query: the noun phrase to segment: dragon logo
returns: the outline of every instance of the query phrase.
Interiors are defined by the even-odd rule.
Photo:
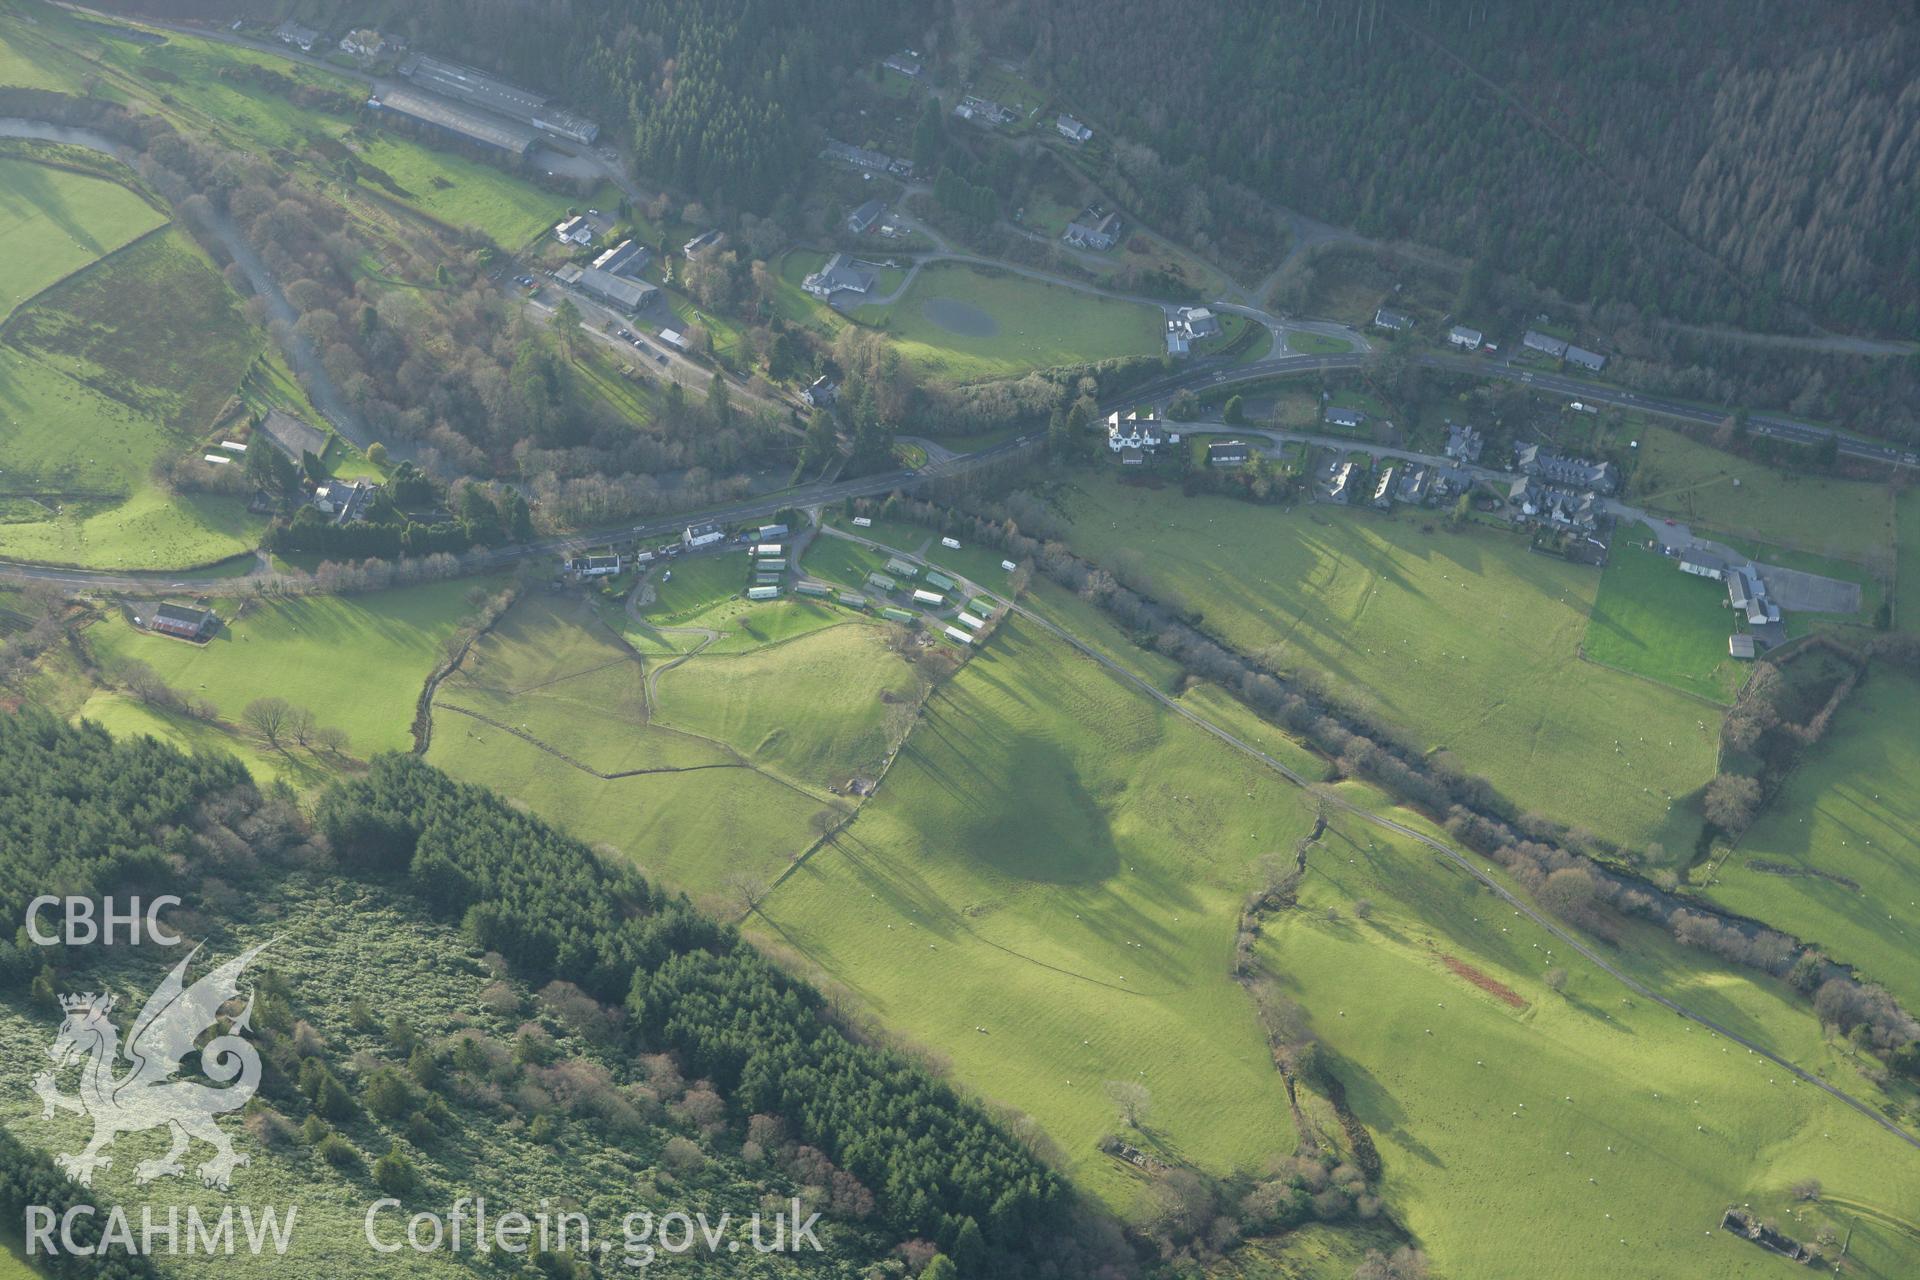
[[[216,1117],[242,1107],[257,1090],[262,1067],[255,1047],[244,1038],[253,1009],[252,994],[224,1031],[198,1047],[199,1071],[224,1089],[173,1078],[204,1032],[216,1027],[220,1008],[239,997],[238,979],[264,946],[249,950],[185,988],[182,978],[199,948],[182,960],[149,998],[129,1031],[124,1049],[109,1015],[115,1003],[110,994],[61,997],[66,1016],[49,1054],[57,1066],[37,1076],[33,1089],[43,1101],[43,1118],[52,1118],[57,1108],[93,1118],[94,1135],[80,1154],[60,1154],[56,1163],[82,1186],[90,1186],[94,1170],[110,1167],[112,1158],[101,1154],[121,1134],[166,1127],[171,1130],[171,1146],[164,1156],[139,1162],[135,1174],[139,1184],[184,1173],[181,1158],[196,1138],[212,1146],[216,1153],[197,1168],[203,1184],[226,1190],[233,1170],[248,1163],[216,1124]],[[56,1072],[81,1063],[78,1096],[61,1095],[56,1085]],[[116,1071],[122,1056],[131,1066],[123,1072]]]

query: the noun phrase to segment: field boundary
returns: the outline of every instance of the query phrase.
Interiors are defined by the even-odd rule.
[[[1675,693],[1712,708],[1724,715],[1733,706],[1733,702],[1719,702],[1695,691],[1683,688],[1652,676],[1589,657],[1583,642],[1576,644],[1575,656],[1579,661],[1651,684],[1661,689]]]
[[[172,229],[178,223],[169,215],[167,220],[100,256],[75,268],[19,302],[0,323],[0,341],[11,343],[11,330],[23,312],[29,307],[41,301],[47,295],[98,267],[102,266],[153,237]]]

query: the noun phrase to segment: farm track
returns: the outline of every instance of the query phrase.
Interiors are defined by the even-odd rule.
[[[1859,1113],[1908,1146],[1920,1151],[1920,1137],[1899,1126],[1871,1105],[1816,1076],[1759,1043],[1686,1006],[1628,974],[1600,954],[1597,949],[1515,894],[1484,868],[1449,845],[1412,826],[1366,808],[1327,789],[1317,788],[1314,781],[1168,694],[1069,631],[1020,604],[961,578],[972,591],[1002,600],[1009,611],[1089,658],[1120,680],[1279,776],[1361,821],[1416,842],[1453,863],[1491,891],[1501,901],[1562,942],[1635,995],[1648,999],[1769,1061]],[[824,533],[925,563],[915,554],[829,528]]]

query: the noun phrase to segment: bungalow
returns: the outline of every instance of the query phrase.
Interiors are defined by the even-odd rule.
[[[671,328],[662,328],[656,335],[659,341],[683,353],[689,350],[689,344],[683,333]]]
[[[321,39],[320,32],[289,19],[280,23],[273,34],[283,43],[296,47],[303,52],[311,52],[313,45]]]
[[[1251,446],[1241,441],[1233,441],[1209,443],[1207,447],[1207,461],[1209,466],[1236,466],[1245,464],[1252,456]]]
[[[1140,447],[1122,447],[1119,453],[1120,462],[1124,466],[1133,466],[1142,465],[1146,459],[1146,454]]]
[[[1606,363],[1607,357],[1595,352],[1569,344],[1565,352],[1565,358],[1568,363],[1579,366],[1593,372],[1600,372]]]
[[[720,541],[724,538],[724,531],[717,523],[706,522],[688,526],[683,533],[682,538],[683,544],[690,549],[707,546]]]
[[[1116,411],[1109,415],[1107,422],[1108,444],[1111,451],[1120,453],[1128,449],[1155,451],[1164,444],[1178,444],[1180,437],[1178,432],[1170,430],[1150,410],[1144,418],[1136,411],[1130,411],[1124,418]]]
[[[1682,552],[1678,562],[1682,572],[1697,576],[1724,581],[1728,568],[1727,562],[1720,556],[1696,549],[1690,549]]]
[[[1387,331],[1397,333],[1410,331],[1414,327],[1415,321],[1410,315],[1387,308],[1381,307],[1376,310],[1372,323],[1377,328]]]
[[[1390,509],[1393,504],[1395,487],[1397,478],[1397,465],[1390,464],[1382,469],[1377,479],[1372,498],[1372,505],[1381,510]]]
[[[1484,338],[1482,331],[1465,326],[1456,325],[1450,328],[1448,335],[1448,343],[1470,351],[1480,348]]]
[[[594,233],[592,225],[584,215],[575,215],[555,225],[554,230],[557,239],[562,243],[584,246],[591,245]]]
[[[1569,343],[1552,335],[1529,329],[1523,334],[1522,344],[1524,348],[1543,353],[1554,359],[1562,359],[1567,355]]]
[[[760,526],[757,531],[757,537],[762,541],[771,541],[789,536],[791,530],[785,523],[773,523]]]
[[[846,221],[846,228],[852,235],[863,235],[884,215],[886,204],[877,198],[864,203],[850,213]]]
[[[1732,658],[1749,660],[1754,659],[1756,655],[1755,637],[1751,634],[1743,633],[1735,633],[1729,637],[1729,653]]]
[[[1347,429],[1356,429],[1362,427],[1368,419],[1364,412],[1354,408],[1329,404],[1323,412],[1323,419],[1327,424]]]
[[[701,233],[683,244],[682,250],[684,258],[692,261],[719,241],[722,233],[718,228]]]
[[[1093,135],[1092,130],[1069,115],[1062,114],[1057,117],[1056,128],[1059,133],[1069,140],[1078,144],[1083,144],[1090,140]]]
[[[827,375],[820,375],[801,392],[801,397],[808,405],[819,408],[828,407],[833,403],[837,392],[837,386]]]
[[[1078,248],[1103,252],[1111,249],[1118,243],[1123,229],[1122,221],[1117,213],[1103,211],[1096,206],[1090,206],[1068,224],[1062,236],[1063,242]]]
[[[923,73],[923,65],[918,54],[910,50],[904,50],[888,56],[883,62],[883,68],[897,73],[910,79],[918,79]]]
[[[163,603],[157,606],[146,622],[150,630],[180,638],[198,641],[206,639],[218,626],[219,619],[212,612],[169,603]]]
[[[614,576],[620,572],[622,565],[621,557],[617,554],[591,555],[571,559],[566,566],[574,576],[581,578],[592,578]]]
[[[1447,422],[1447,439],[1444,451],[1446,457],[1462,463],[1474,463],[1478,461],[1484,446],[1484,438],[1481,432],[1467,425]]]
[[[821,269],[805,277],[802,283],[803,290],[811,295],[829,300],[837,293],[845,292],[863,295],[870,291],[875,281],[874,273],[858,268],[849,256],[843,253],[835,253]]]

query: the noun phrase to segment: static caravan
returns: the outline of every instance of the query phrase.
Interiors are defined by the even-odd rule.
[[[864,528],[869,528],[872,524],[871,518],[865,517],[853,517],[852,524],[857,527]]]
[[[937,592],[917,588],[913,593],[913,599],[919,603],[936,606],[944,604],[944,596]]]
[[[945,636],[963,645],[972,645],[973,637],[968,633],[952,626],[946,626],[944,630]]]
[[[755,554],[759,556],[782,556],[784,549],[782,544],[775,542],[757,544]]]
[[[868,602],[867,597],[859,593],[850,591],[841,591],[836,597],[839,603],[854,608],[865,608]]]
[[[1017,569],[1017,565],[1012,560],[1002,560],[1001,565],[1004,571],[1012,572]]]
[[[758,559],[754,565],[757,572],[784,572],[787,567],[787,560],[781,557]]]
[[[750,587],[746,593],[748,599],[757,601],[775,599],[780,595],[780,589],[776,584]]]
[[[884,607],[881,611],[882,616],[890,620],[903,623],[911,623],[914,619],[914,615],[908,611],[895,607]]]
[[[956,620],[970,630],[977,630],[985,625],[985,619],[964,612],[957,615]]]
[[[891,591],[896,590],[898,585],[896,581],[886,575],[875,572],[868,575],[867,582],[876,588],[883,591]]]
[[[940,544],[947,549],[956,550],[962,549],[959,541],[950,537],[943,537]]]
[[[886,564],[887,571],[905,577],[914,577],[918,575],[919,571],[918,567],[897,557],[892,557]]]
[[[928,571],[924,580],[930,586],[944,591],[953,589],[956,585],[955,580],[941,573],[934,571]]]
[[[811,597],[825,597],[831,594],[831,589],[823,584],[807,582],[798,585],[796,589],[799,594]]]

